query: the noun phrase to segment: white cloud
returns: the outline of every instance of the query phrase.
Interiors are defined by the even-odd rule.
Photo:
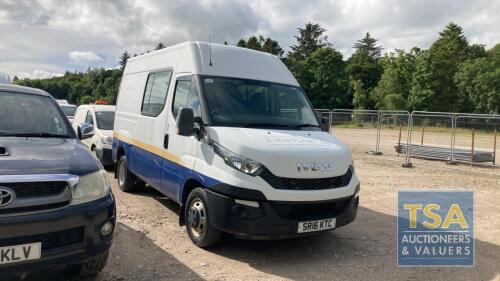
[[[93,52],[87,51],[73,51],[68,54],[68,55],[70,58],[72,60],[78,63],[85,63],[102,60],[102,58],[100,56]]]
[[[489,48],[500,41],[500,18],[497,14],[500,9],[500,0],[354,0],[350,1],[336,0],[230,0],[192,0],[174,1],[152,0],[96,0],[90,1],[68,0],[40,0],[24,1],[0,0],[0,44],[1,64],[12,76],[18,72],[33,73],[35,69],[53,73],[78,70],[84,70],[88,67],[116,67],[120,54],[127,50],[132,54],[151,50],[159,42],[170,45],[189,40],[207,41],[209,32],[214,42],[235,44],[240,38],[259,33],[274,38],[286,49],[295,42],[293,35],[307,22],[317,22],[328,30],[328,35],[334,46],[347,56],[351,55],[353,44],[367,32],[371,33],[387,51],[397,48],[409,49],[414,46],[427,49],[446,24],[452,21],[462,26],[471,43],[485,44]]]

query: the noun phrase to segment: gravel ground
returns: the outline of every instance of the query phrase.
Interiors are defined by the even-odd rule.
[[[357,219],[352,224],[321,235],[299,239],[276,241],[244,241],[228,236],[215,248],[205,250],[195,247],[190,241],[183,227],[178,226],[178,206],[151,188],[140,193],[126,194],[119,190],[113,177],[109,174],[117,201],[118,221],[114,243],[108,264],[104,271],[92,280],[287,280],[491,280],[500,280],[500,169],[472,167],[466,165],[448,166],[440,162],[414,160],[415,167],[411,169],[401,168],[402,158],[391,156],[373,156],[365,154],[363,146],[352,145],[356,167],[362,183],[360,207]],[[476,232],[476,265],[472,268],[397,268],[396,263],[396,209],[397,189],[460,189],[464,188],[476,190],[475,228]],[[63,270],[51,270],[28,275],[25,280],[68,280]],[[348,135],[343,135],[349,144]]]

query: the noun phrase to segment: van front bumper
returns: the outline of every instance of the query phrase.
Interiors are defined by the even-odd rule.
[[[112,156],[112,149],[108,148],[96,148],[96,152],[97,156],[101,163],[105,166],[110,166],[114,164]]]
[[[213,226],[221,231],[233,234],[240,238],[261,240],[268,239],[281,239],[305,236],[320,233],[325,231],[310,232],[306,233],[298,233],[298,226],[299,222],[311,221],[324,219],[335,218],[336,220],[335,228],[343,226],[352,222],[356,217],[359,201],[358,192],[351,196],[327,201],[301,202],[292,202],[270,201],[263,200],[257,201],[260,207],[252,207],[242,204],[236,203],[233,197],[207,189],[208,209]]]
[[[112,194],[95,201],[62,209],[42,213],[5,217],[0,217],[0,247],[40,242],[42,243],[41,259],[0,265],[0,272],[10,274],[35,271],[50,268],[55,268],[71,264],[78,264],[86,262],[92,258],[108,251],[112,243],[113,233],[102,237],[100,230],[103,224],[110,221],[113,225],[113,231],[116,220],[115,211],[115,201]]]

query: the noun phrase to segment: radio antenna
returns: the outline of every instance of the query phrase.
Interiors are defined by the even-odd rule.
[[[211,42],[211,36],[209,32],[209,66],[212,66],[212,57]]]

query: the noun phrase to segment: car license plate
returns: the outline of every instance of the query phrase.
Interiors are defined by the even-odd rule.
[[[24,244],[20,245],[0,247],[0,264],[5,264],[19,262],[29,260],[41,259],[41,242],[36,243]]]
[[[298,227],[298,233],[302,233],[319,231],[324,230],[331,229],[335,228],[336,220],[335,218],[329,218],[331,219],[326,219],[313,221],[299,222]]]

